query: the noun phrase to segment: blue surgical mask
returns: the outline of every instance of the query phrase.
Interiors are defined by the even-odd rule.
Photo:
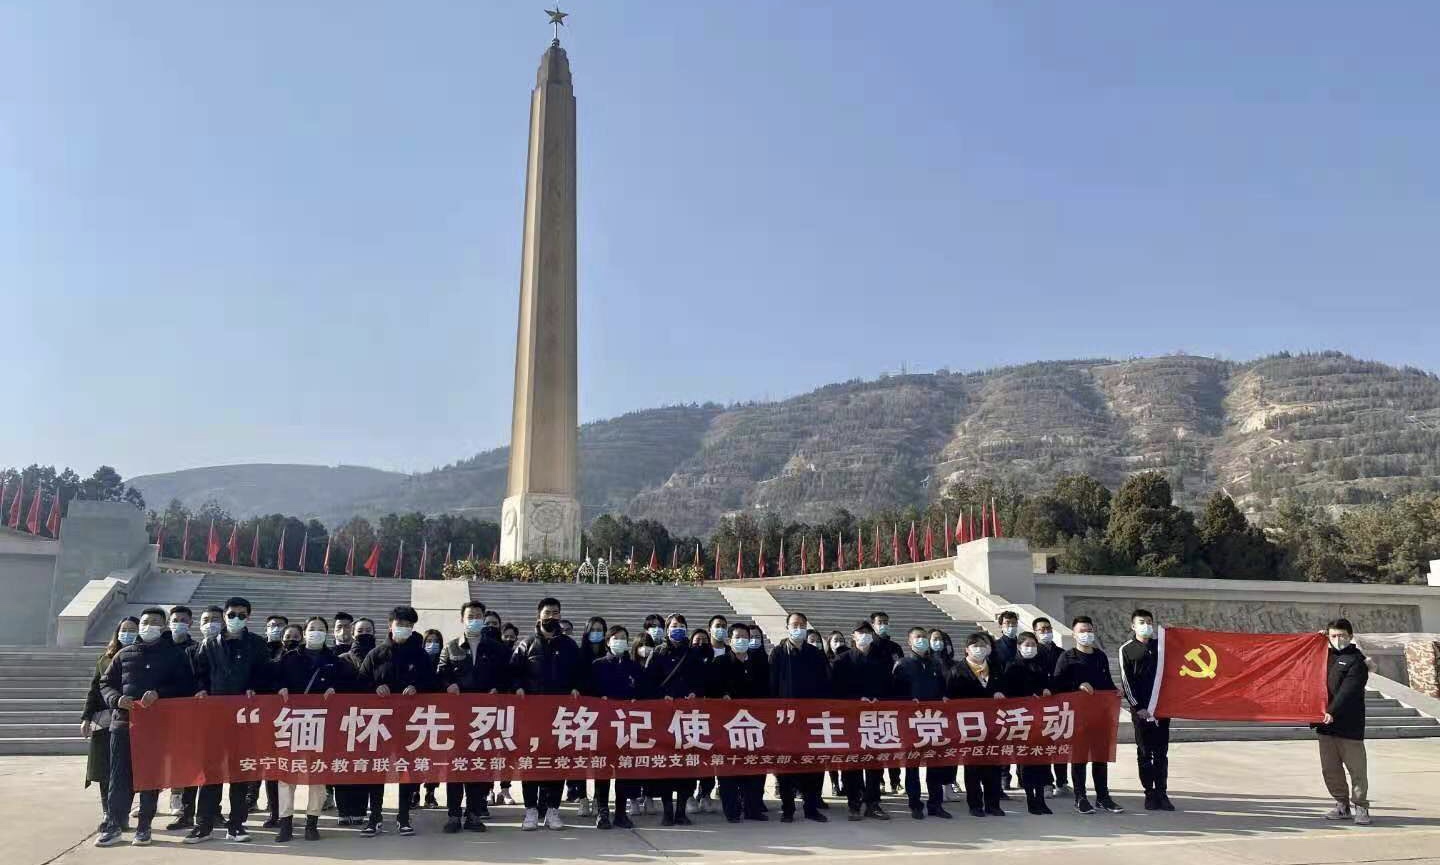
[[[1054,635],[1052,631],[1037,632],[1037,637],[1039,642],[1044,645],[1052,645],[1054,640]]]
[[[1018,625],[1004,625],[1001,629],[1003,637],[1015,638],[1018,633]]]
[[[1096,636],[1094,632],[1083,632],[1075,634],[1075,639],[1078,645],[1085,646],[1090,646],[1094,644],[1096,640]]]
[[[477,635],[481,634],[485,626],[484,620],[479,619],[470,619],[465,622],[465,629],[468,635]]]
[[[805,642],[808,631],[803,628],[792,628],[789,632],[790,639],[797,644]]]
[[[121,631],[118,635],[118,640],[122,646],[128,646],[134,644],[137,638],[137,635],[135,631]]]
[[[170,630],[173,638],[177,641],[182,640],[188,636],[190,631],[190,624],[186,622],[175,622],[170,624]]]
[[[429,642],[425,646],[426,653],[432,656],[437,656],[441,650],[441,644],[433,642]]]
[[[728,633],[726,628],[722,626],[716,626],[711,628],[711,635],[713,642],[722,643],[726,641]]]
[[[747,638],[736,638],[730,641],[731,649],[738,654],[745,654],[749,650],[751,641]]]
[[[232,634],[238,634],[246,629],[246,619],[242,618],[227,616],[225,623],[226,629]]]
[[[629,640],[623,637],[616,637],[609,640],[609,648],[612,654],[619,656],[625,654],[629,648]]]
[[[650,635],[652,639],[658,641],[662,639],[664,632],[663,628],[659,626],[653,626],[646,629],[648,634]]]
[[[1154,635],[1154,626],[1149,623],[1141,623],[1134,626],[1134,631],[1137,637],[1144,639],[1148,639]]]
[[[280,642],[284,630],[282,626],[272,626],[267,628],[266,634],[268,642]]]
[[[918,637],[911,640],[911,645],[915,652],[923,654],[929,650],[930,644],[926,638]]]
[[[686,628],[682,627],[674,627],[669,629],[669,637],[672,641],[679,642],[684,641],[688,632]]]
[[[605,638],[605,634],[604,631],[593,630],[588,632],[588,641],[593,644],[598,644],[603,642]]]
[[[931,639],[929,643],[931,650],[935,652],[942,652],[945,648],[945,641],[938,639]]]
[[[876,633],[881,636],[887,636],[889,633],[889,624],[880,624],[875,626]]]

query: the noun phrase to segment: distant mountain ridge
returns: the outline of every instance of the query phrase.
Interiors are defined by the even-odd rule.
[[[1136,470],[1160,470],[1170,476],[1181,504],[1193,505],[1217,487],[1226,490],[1245,508],[1264,511],[1283,495],[1296,495],[1318,504],[1358,503],[1412,491],[1440,488],[1440,381],[1434,374],[1325,352],[1237,362],[1183,355],[1115,361],[1096,359],[1034,363],[972,373],[939,372],[833,384],[782,401],[724,407],[712,404],[651,409],[585,425],[580,430],[581,497],[586,520],[607,511],[661,520],[674,532],[706,535],[724,514],[740,510],[772,510],[794,519],[823,519],[840,506],[857,513],[924,502],[953,480],[1008,479],[1027,489],[1045,488],[1063,473],[1088,472],[1113,487]],[[265,509],[332,520],[396,511],[459,512],[495,519],[504,493],[509,449],[498,448],[435,471],[407,476],[341,466],[304,479],[303,489],[265,487],[277,466],[233,466],[135,478],[151,507],[162,509],[172,490],[186,489],[181,501],[198,507],[202,491],[222,502],[268,502]]]

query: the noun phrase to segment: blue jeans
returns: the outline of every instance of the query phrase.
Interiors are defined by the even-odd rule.
[[[127,821],[134,797],[130,745],[130,726],[126,724],[113,726],[110,732],[110,772],[109,791],[106,809],[106,829],[118,831]],[[136,830],[149,830],[158,807],[159,789],[140,791],[140,811]]]

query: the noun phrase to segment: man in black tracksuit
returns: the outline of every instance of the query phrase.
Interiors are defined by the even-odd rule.
[[[241,695],[252,696],[269,688],[271,673],[271,651],[264,638],[249,631],[247,623],[251,613],[250,603],[245,598],[233,597],[224,604],[225,626],[220,635],[206,638],[199,649],[197,671],[201,695]],[[205,785],[199,793],[195,828],[184,838],[184,843],[194,844],[210,840],[214,816],[219,813],[222,784]],[[251,839],[245,828],[251,783],[231,783],[229,787],[229,811],[227,825],[227,840],[247,843]]]
[[[835,698],[871,702],[893,698],[896,694],[893,657],[888,651],[878,649],[873,627],[867,622],[859,622],[852,632],[853,649],[837,656],[832,667],[832,687]],[[848,800],[849,820],[857,821],[867,817],[882,820],[890,819],[880,805],[883,769],[877,767],[868,770],[850,769],[843,773],[843,784]]]
[[[1139,776],[1145,795],[1145,810],[1176,810],[1168,797],[1168,754],[1170,719],[1155,719],[1148,710],[1158,667],[1156,629],[1153,614],[1143,608],[1132,612],[1131,623],[1134,638],[1123,644],[1120,650],[1122,691],[1125,703],[1131,715],[1136,747]]]
[[[888,613],[882,610],[877,610],[870,613],[869,622],[876,634],[875,649],[890,656],[892,665],[905,656],[906,652],[903,642],[890,638],[890,623]],[[887,770],[889,782],[892,792],[899,793],[901,784],[901,769],[897,766],[890,766]]]
[[[510,660],[510,680],[514,684],[516,696],[569,694],[577,697],[588,673],[576,643],[560,631],[561,605],[557,599],[546,597],[537,604],[537,624],[531,635],[517,642]],[[523,781],[522,788],[525,810],[521,831],[535,831],[543,820],[548,828],[563,829],[564,823],[559,810],[564,781]]]
[[[390,638],[367,654],[359,670],[360,679],[374,688],[377,695],[386,696],[397,691],[406,695],[440,690],[433,659],[425,652],[423,636],[414,636],[414,626],[419,617],[413,607],[402,605],[393,608],[389,618]],[[397,829],[400,835],[413,835],[414,831],[409,819],[412,799],[419,788],[419,784],[400,784]],[[379,833],[381,820],[380,804],[383,799],[383,785],[372,785],[369,820],[360,833],[369,838]]]
[[[726,653],[713,659],[706,668],[706,697],[716,699],[761,699],[769,696],[769,670],[758,629],[753,632],[744,622],[730,625]],[[717,781],[722,810],[727,822],[738,823],[744,820],[767,821],[762,800],[765,774],[747,776],[724,776]]]
[[[130,712],[138,707],[149,708],[157,699],[188,696],[196,692],[190,662],[183,649],[175,646],[165,628],[166,612],[157,606],[141,612],[138,642],[123,648],[115,655],[100,681],[101,698],[112,713],[110,732],[110,779],[105,821],[95,844],[104,848],[118,843],[133,800],[130,740]],[[140,809],[133,844],[142,847],[151,843],[151,823],[158,807],[159,789],[140,791]]]
[[[466,693],[498,694],[509,693],[509,651],[499,640],[498,628],[485,627],[485,606],[477,601],[467,601],[461,608],[463,635],[452,639],[447,643],[440,656],[438,671],[440,682],[451,694]],[[462,803],[463,807],[463,829],[470,831],[487,831],[481,816],[488,810],[487,799],[493,788],[493,782],[450,782],[445,786],[448,817],[443,832],[454,833],[462,830]]]
[[[947,695],[947,672],[945,663],[938,653],[931,650],[927,630],[916,626],[908,632],[906,654],[896,664],[894,670],[897,697],[918,701],[940,701]],[[922,803],[920,775],[920,766],[905,767],[905,787],[912,817],[917,820],[924,819],[926,815],[948,819],[952,816],[943,806],[945,785],[954,778],[954,767],[942,766],[926,766],[925,788],[928,797]]]
[[[1330,645],[1327,670],[1327,707],[1323,722],[1316,727],[1324,783],[1337,804],[1325,817],[1330,820],[1353,819],[1357,825],[1368,825],[1371,821],[1368,798],[1368,767],[1364,740],[1366,724],[1365,693],[1369,672],[1364,655],[1353,642],[1353,627],[1346,618],[1331,621],[1326,630]]]
[[[1032,630],[1036,637],[1038,645],[1037,658],[1045,672],[1047,682],[1055,669],[1063,650],[1055,641],[1053,623],[1047,617],[1037,617],[1032,622]],[[1051,763],[1051,782],[1053,787],[1052,794],[1057,796],[1065,793],[1068,787],[1069,771],[1069,763]]]
[[[771,697],[785,699],[824,699],[831,696],[829,664],[822,649],[807,642],[808,620],[804,614],[792,613],[786,618],[790,636],[773,649],[769,659]],[[826,823],[828,819],[820,810],[821,789],[824,777],[822,772],[780,774],[778,780],[782,811],[781,822],[794,822],[796,792],[802,797],[804,816],[813,821]]]
[[[1078,616],[1071,622],[1077,646],[1062,652],[1054,672],[1052,689],[1054,693],[1116,691],[1107,655],[1096,646],[1098,639],[1092,620],[1086,616]],[[1108,764],[1096,761],[1089,764],[1094,776],[1097,806],[1110,813],[1123,813],[1123,809],[1111,798],[1108,785]],[[1071,765],[1076,811],[1082,814],[1093,814],[1095,810],[1086,794],[1086,763],[1080,762]]]

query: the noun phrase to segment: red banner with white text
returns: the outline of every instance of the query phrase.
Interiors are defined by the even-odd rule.
[[[1057,763],[1114,760],[1119,703],[1112,694],[1071,693],[1041,698],[917,702],[746,700],[611,701],[595,698],[474,694],[298,696],[217,697],[162,700],[131,712],[134,786],[138,790],[269,779],[305,784],[363,784],[459,781],[695,777],[924,765]]]

